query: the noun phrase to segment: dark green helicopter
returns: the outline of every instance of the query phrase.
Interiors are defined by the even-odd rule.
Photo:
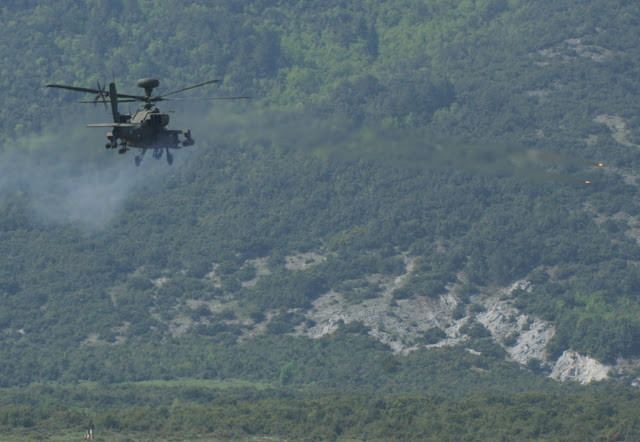
[[[153,157],[157,159],[161,158],[165,149],[168,165],[174,161],[169,149],[177,149],[195,144],[190,129],[176,130],[167,129],[170,119],[168,114],[162,112],[155,106],[155,102],[169,100],[218,99],[245,99],[250,97],[241,96],[229,97],[164,98],[170,95],[221,81],[217,79],[208,81],[161,95],[152,95],[154,89],[159,86],[159,80],[151,78],[139,79],[137,85],[145,90],[145,95],[118,94],[114,81],[110,83],[107,91],[98,81],[96,89],[85,88],[63,85],[49,84],[45,87],[65,89],[80,92],[97,94],[92,101],[79,101],[83,103],[96,103],[100,100],[107,106],[107,97],[110,102],[113,119],[113,123],[106,123],[88,124],[87,127],[113,127],[112,132],[107,133],[108,143],[104,146],[108,149],[119,148],[118,153],[123,154],[133,147],[141,149],[141,153],[135,157],[135,165],[139,166],[147,150],[153,148]],[[121,114],[118,110],[118,103],[125,102],[140,102],[144,105],[133,114]],[[183,134],[183,141],[178,137]]]

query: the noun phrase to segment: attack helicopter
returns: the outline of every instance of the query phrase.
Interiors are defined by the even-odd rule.
[[[107,108],[107,98],[109,99],[113,119],[113,123],[100,123],[88,124],[87,127],[109,127],[114,128],[107,135],[108,143],[104,146],[108,149],[118,149],[118,154],[124,154],[133,147],[141,150],[140,154],[135,156],[136,167],[140,165],[147,150],[152,149],[154,158],[160,159],[166,150],[166,161],[170,166],[173,162],[173,157],[169,149],[180,149],[194,144],[190,129],[176,130],[167,129],[170,119],[168,113],[162,113],[154,104],[158,102],[169,100],[220,99],[244,99],[251,98],[246,96],[224,97],[166,98],[167,96],[221,81],[216,79],[194,85],[160,95],[153,95],[153,90],[159,87],[160,81],[151,77],[138,80],[137,85],[144,90],[144,95],[124,94],[117,92],[115,83],[111,82],[108,86],[108,90],[97,81],[97,89],[86,88],[55,84],[49,84],[45,87],[64,89],[79,92],[97,94],[93,100],[79,102],[97,104],[100,100]],[[118,103],[139,102],[143,105],[133,114],[121,114],[118,109]],[[180,134],[185,138],[180,141]]]

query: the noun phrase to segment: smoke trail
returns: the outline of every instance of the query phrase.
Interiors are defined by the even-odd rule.
[[[103,229],[122,213],[125,203],[136,188],[158,182],[160,177],[167,174],[167,167],[135,167],[131,153],[122,156],[102,148],[104,135],[101,131],[93,132],[77,122],[61,125],[70,131],[48,130],[41,134],[19,138],[6,145],[0,154],[0,197],[8,197],[18,192],[26,196],[29,210],[37,221],[47,223],[75,223],[85,230],[92,231]]]
[[[105,131],[85,128],[85,123],[107,121],[109,117],[89,110],[81,119],[73,115],[58,123],[58,128],[46,130],[41,134],[19,138],[4,146],[0,154],[0,197],[5,198],[19,191],[27,196],[31,213],[37,220],[47,223],[76,223],[88,232],[103,229],[120,216],[129,197],[138,190],[162,187],[162,179],[173,173],[174,168],[191,167],[194,158],[214,145],[230,148],[262,145],[285,150],[299,150],[319,157],[346,161],[367,160],[398,167],[429,169],[453,169],[498,176],[513,176],[573,183],[585,181],[549,171],[558,166],[591,166],[595,163],[554,153],[533,150],[500,143],[482,143],[458,137],[434,137],[419,129],[384,129],[376,127],[360,127],[347,119],[323,118],[303,113],[292,113],[250,103],[215,104],[214,109],[194,106],[177,110],[177,119],[170,124],[172,128],[192,128],[197,144],[178,153],[172,167],[147,157],[139,169],[133,163],[133,152],[122,156],[104,149]]]
[[[595,162],[552,152],[532,149],[503,142],[484,141],[452,136],[435,136],[420,128],[402,129],[358,126],[347,119],[323,118],[303,113],[294,113],[265,108],[257,108],[238,114],[231,112],[226,108],[218,108],[212,111],[207,121],[208,127],[201,132],[218,134],[217,141],[229,145],[254,145],[273,146],[287,150],[302,150],[321,158],[347,161],[366,160],[401,168],[438,169],[453,169],[495,176],[516,176],[529,179],[573,183],[584,183],[587,179],[572,178],[564,175],[566,168],[589,168],[600,165]],[[591,170],[585,176],[593,175]]]

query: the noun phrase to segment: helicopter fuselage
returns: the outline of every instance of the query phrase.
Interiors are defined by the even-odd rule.
[[[178,149],[195,144],[189,129],[179,130],[171,130],[167,129],[170,119],[168,114],[162,113],[154,106],[155,102],[174,99],[165,97],[184,91],[221,81],[220,79],[211,80],[160,95],[153,95],[153,90],[159,86],[159,80],[151,78],[138,79],[138,86],[144,89],[145,95],[122,94],[117,92],[115,83],[111,82],[107,90],[97,82],[97,89],[55,84],[49,84],[45,86],[79,92],[97,94],[93,101],[83,101],[96,104],[100,99],[107,108],[107,97],[111,106],[113,122],[107,123],[87,124],[88,127],[113,128],[107,135],[108,142],[104,147],[111,149],[119,148],[118,152],[124,154],[132,147],[141,149],[141,153],[134,158],[138,166],[148,149],[153,149],[153,158],[160,159],[166,150],[166,161],[170,164],[174,161],[169,149]],[[145,104],[133,114],[121,114],[118,110],[118,104],[125,102],[140,102]],[[240,97],[203,97],[207,99],[242,99],[250,97],[238,96]],[[185,138],[180,139],[181,133]]]
[[[120,139],[125,148],[131,147],[142,148],[159,148],[180,149],[182,145],[187,146],[194,144],[191,134],[190,129],[180,130],[171,130],[167,129],[170,119],[168,114],[162,113],[156,108],[151,109],[144,109],[138,110],[134,115],[126,114],[118,114],[119,123],[112,123],[90,124],[89,127],[112,127],[113,129],[107,136],[110,142],[109,148],[117,147],[116,140]],[[184,135],[185,139],[180,141],[179,134]]]

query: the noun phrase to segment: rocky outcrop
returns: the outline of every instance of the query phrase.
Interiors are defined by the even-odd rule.
[[[399,276],[369,275],[364,277],[368,283],[377,284],[380,289],[379,296],[357,302],[350,301],[342,294],[332,290],[317,298],[309,310],[295,309],[297,315],[307,318],[296,327],[294,334],[317,338],[333,332],[342,324],[360,322],[366,327],[369,335],[387,345],[395,354],[406,354],[417,349],[458,345],[471,339],[467,334],[474,324],[480,324],[488,330],[493,341],[504,348],[511,360],[527,368],[533,362],[558,381],[575,381],[585,383],[606,379],[613,367],[568,349],[556,361],[549,358],[545,349],[556,332],[553,324],[518,310],[515,306],[515,296],[532,292],[532,284],[524,279],[506,287],[487,289],[470,297],[465,304],[455,295],[458,284],[450,285],[445,293],[437,298],[416,295],[409,299],[394,299],[394,292],[402,287],[415,268],[416,258],[400,255],[405,264],[405,272]],[[275,316],[275,312],[266,312],[263,321],[256,323],[250,318],[227,320],[228,324],[242,322],[244,332],[238,341],[250,339],[265,332],[267,323]],[[183,307],[192,310],[205,306],[213,313],[238,308],[233,299],[219,299],[214,301],[186,300]],[[327,258],[315,252],[286,257],[286,269],[299,270],[322,262]],[[175,337],[201,322],[208,323],[208,319],[195,320],[189,315],[179,314],[168,322],[169,332]],[[261,277],[269,274],[266,257],[246,262],[256,268],[254,278],[242,283],[246,288],[255,285]],[[627,366],[619,362],[616,367],[617,372],[633,372],[640,363]],[[206,278],[219,283],[215,268]],[[153,281],[154,285],[161,286],[166,282],[164,278]],[[466,280],[461,273],[458,277],[460,284]]]
[[[388,345],[393,352],[405,354],[422,346],[439,347],[458,344],[470,338],[460,331],[463,325],[477,322],[490,331],[492,339],[506,350],[510,359],[524,366],[534,360],[549,372],[551,377],[559,381],[575,381],[585,383],[606,379],[611,367],[600,363],[594,359],[568,349],[557,361],[549,359],[546,352],[546,346],[555,333],[555,328],[551,323],[521,312],[514,306],[512,296],[515,290],[530,292],[532,287],[528,281],[520,281],[491,293],[486,292],[472,296],[470,300],[474,308],[467,308],[467,315],[454,320],[454,311],[460,302],[451,290],[437,299],[417,296],[412,299],[394,301],[393,291],[400,287],[413,268],[413,261],[406,257],[407,273],[386,283],[382,296],[355,304],[347,302],[339,292],[331,291],[317,299],[312,308],[306,315],[314,325],[309,328],[300,327],[297,333],[317,338],[336,330],[341,323],[362,322],[369,330],[369,335]],[[435,328],[443,330],[443,338],[437,343],[426,344],[420,340],[426,332]]]
[[[490,330],[494,341],[503,346],[513,360],[524,365],[532,359],[546,361],[546,345],[556,332],[552,324],[534,317],[523,314],[512,305],[510,301],[506,301],[494,296],[475,297],[475,302],[480,303],[485,307],[486,311],[477,315],[476,320]],[[511,289],[520,288],[521,283],[516,283]],[[529,284],[526,290],[530,290]]]
[[[561,381],[573,380],[585,384],[595,381],[600,381],[607,378],[611,367],[600,363],[592,358],[583,356],[572,350],[566,350],[556,362],[550,375],[551,378]]]

